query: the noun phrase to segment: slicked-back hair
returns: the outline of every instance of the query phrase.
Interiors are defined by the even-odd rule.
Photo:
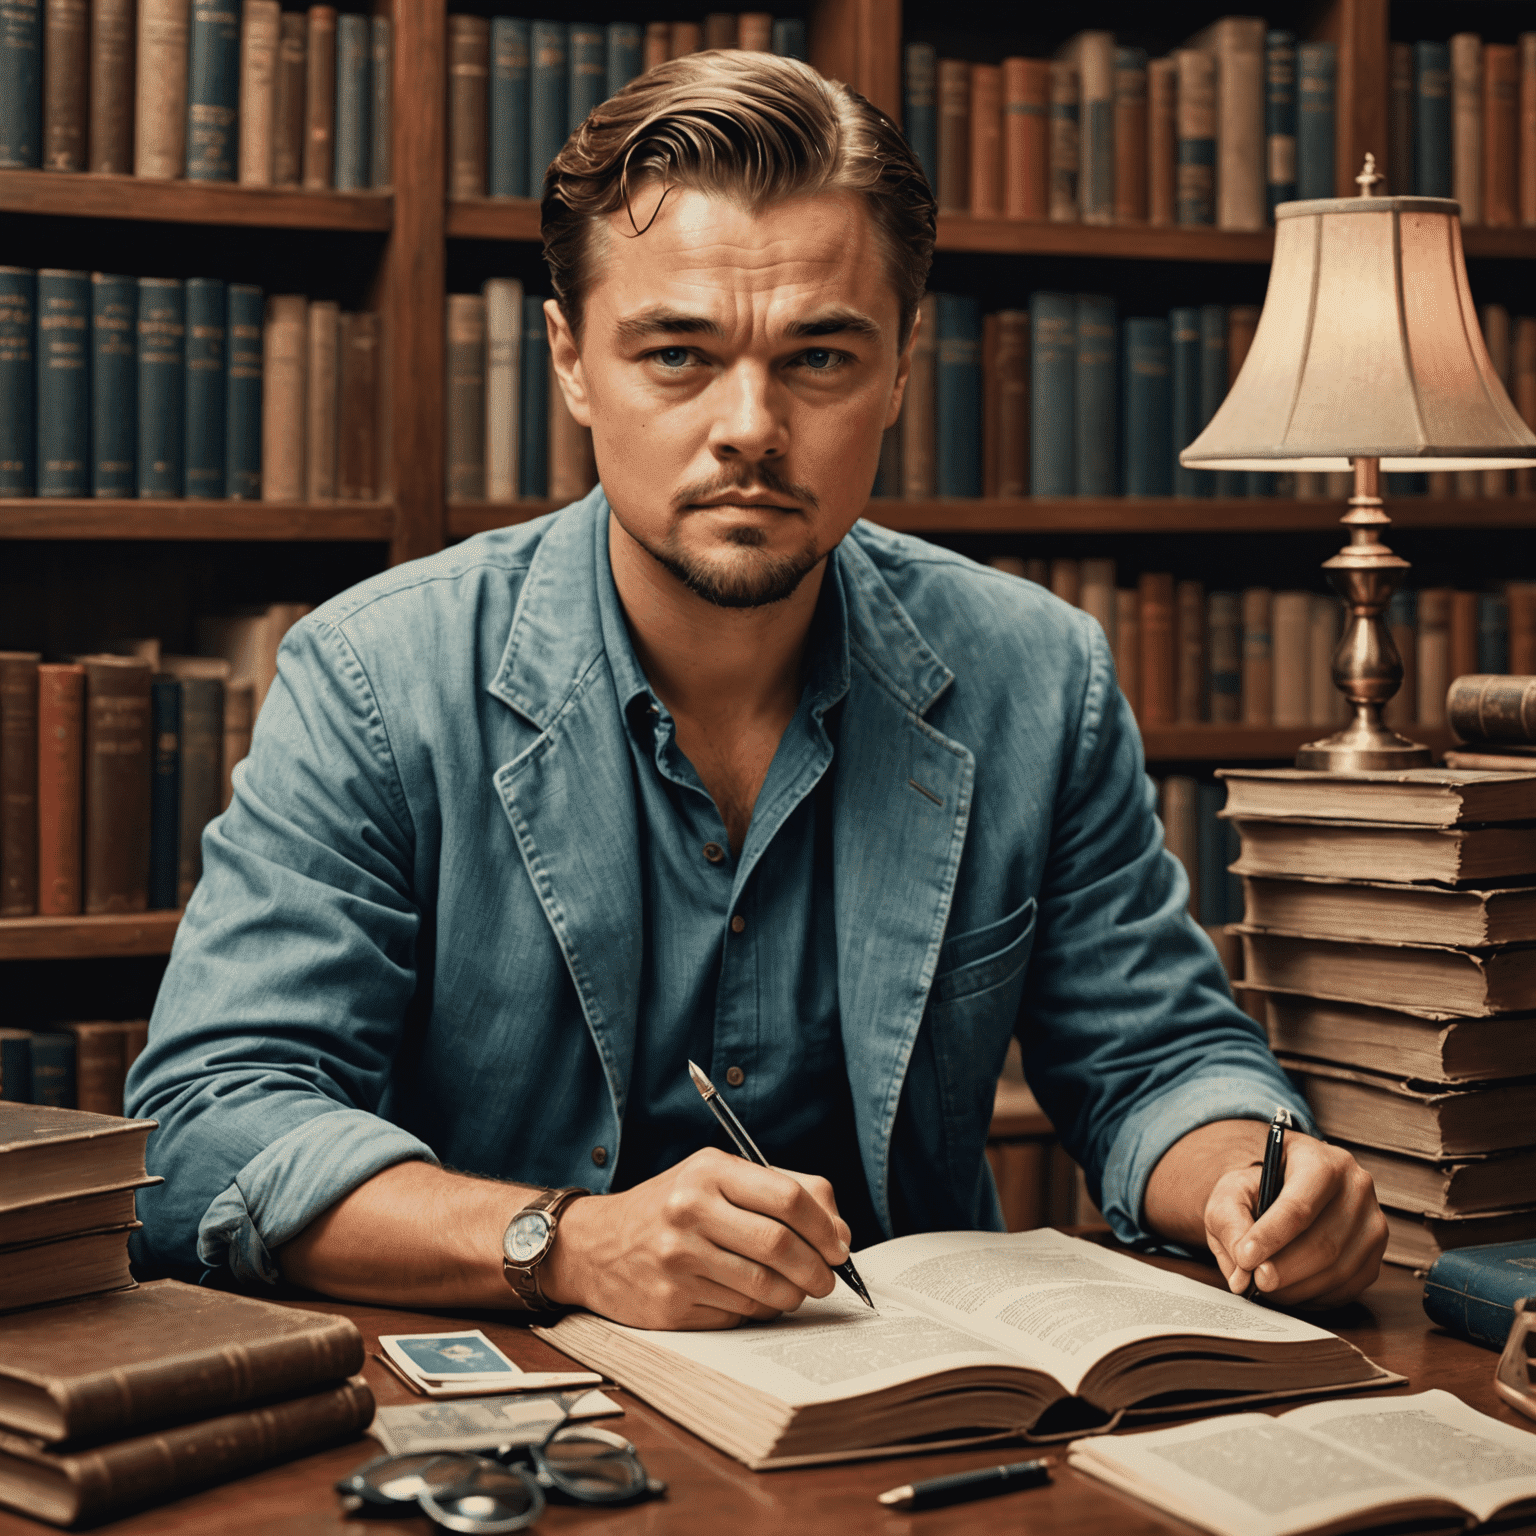
[[[714,50],[688,55],[650,69],[592,111],[566,143],[545,174],[541,212],[544,252],[555,294],[574,333],[580,334],[584,299],[592,280],[591,253],[594,222],[620,209],[629,209],[628,236],[641,237],[659,204],[644,198],[648,211],[637,212],[631,199],[643,189],[687,188],[739,200],[752,209],[799,195],[844,191],[862,196],[871,214],[899,301],[899,344],[905,344],[927,282],[935,238],[935,201],[922,169],[897,126],[857,92],[793,59],[759,52]]]

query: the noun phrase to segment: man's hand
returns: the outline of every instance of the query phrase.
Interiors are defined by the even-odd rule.
[[[769,1319],[798,1307],[805,1297],[829,1295],[836,1281],[829,1267],[848,1258],[850,1230],[838,1215],[831,1185],[823,1178],[760,1167],[718,1150],[706,1148],[665,1173],[620,1194],[576,1200],[562,1212],[556,1243],[541,1275],[541,1286],[551,1301],[583,1306],[617,1322],[655,1329],[715,1329],[732,1327],[745,1318]]]
[[[1148,1227],[1189,1247],[1206,1242],[1234,1293],[1244,1293],[1253,1277],[1265,1298],[1284,1305],[1337,1306],[1357,1298],[1377,1277],[1388,1234],[1371,1179],[1347,1152],[1297,1132],[1286,1132],[1284,1185],[1272,1208],[1255,1222],[1267,1125],[1258,1121],[1224,1121],[1201,1127],[1182,1138],[1161,1158],[1148,1184],[1144,1210]]]

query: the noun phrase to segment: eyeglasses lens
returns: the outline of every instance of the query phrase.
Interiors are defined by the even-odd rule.
[[[482,1536],[521,1529],[532,1522],[543,1509],[543,1499],[536,1486],[517,1470],[479,1459],[465,1473],[462,1468],[458,1480],[437,1489],[423,1491],[419,1496],[420,1507],[439,1525],[453,1531]]]
[[[384,1457],[356,1474],[358,1490],[373,1502],[409,1504],[417,1500],[422,1491],[450,1486],[463,1479],[473,1464],[467,1457],[435,1453]]]
[[[559,1434],[543,1447],[542,1453],[547,1470],[560,1486],[575,1497],[603,1501],[628,1497],[645,1486],[645,1476],[629,1448],[578,1431]]]

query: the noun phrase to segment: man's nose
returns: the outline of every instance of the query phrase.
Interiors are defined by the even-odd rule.
[[[754,462],[784,456],[788,446],[788,424],[784,392],[776,384],[769,369],[759,365],[742,363],[730,368],[715,386],[717,413],[710,432],[710,447],[718,458],[730,460],[743,459]]]

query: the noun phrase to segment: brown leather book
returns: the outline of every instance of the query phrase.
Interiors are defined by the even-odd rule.
[[[449,294],[446,301],[446,349],[447,387],[445,394],[447,417],[445,427],[447,498],[452,502],[483,500],[485,485],[485,302],[482,294]]]
[[[1271,590],[1267,588],[1248,588],[1242,594],[1241,721],[1247,725],[1268,725],[1272,723],[1274,698],[1271,626]]]
[[[134,115],[135,144],[134,173],[142,177],[157,179],[180,179],[185,169],[189,19],[188,0],[139,0]]]
[[[449,198],[483,197],[486,193],[488,125],[489,20],[468,14],[448,16],[448,100]]]
[[[1482,94],[1483,74],[1481,38],[1475,33],[1457,33],[1450,38],[1452,89],[1452,195],[1460,203],[1462,225],[1481,225],[1484,221],[1482,186],[1483,153],[1482,148],[1483,112]]]
[[[202,836],[207,824],[219,814],[222,795],[222,769],[224,685],[217,677],[182,674],[182,708],[179,834],[178,847],[177,905],[184,909],[202,873]]]
[[[1200,723],[1206,717],[1206,605],[1203,583],[1193,580],[1178,581],[1176,592],[1176,636],[1177,658],[1176,691],[1176,720],[1180,723]]]
[[[278,0],[244,0],[241,28],[241,47],[238,136],[238,180],[243,185],[268,186],[272,185],[274,134],[274,97],[280,30],[280,8]]]
[[[1131,49],[1117,49],[1115,59],[1114,90],[1114,214],[1116,223],[1146,223],[1148,216],[1148,67],[1143,52]]]
[[[1522,744],[1536,743],[1536,675],[1458,674],[1449,689],[1446,702],[1447,724],[1462,739]]]
[[[772,31],[774,18],[770,12],[745,12],[738,16],[738,45],[742,50],[772,52]]]
[[[1414,71],[1414,49],[1410,42],[1394,42],[1389,45],[1388,82],[1388,151],[1385,169],[1386,181],[1384,190],[1392,195],[1413,195],[1414,140],[1417,101]]]
[[[150,718],[151,666],[142,659],[92,654],[77,658],[85,667],[83,864],[84,911],[89,914],[144,911],[147,907],[149,864]]]
[[[1013,57],[1003,60],[1003,214],[1007,218],[1045,220],[1049,179],[1049,118],[1050,70],[1046,60]]]
[[[702,45],[705,50],[738,48],[738,21],[735,13],[708,13],[703,20]]]
[[[308,305],[307,329],[305,461],[305,499],[311,502],[330,501],[336,497],[339,395],[339,305],[334,301],[314,301]]]
[[[702,29],[698,23],[689,21],[674,21],[670,28],[670,58],[676,59],[700,51],[702,44]]]
[[[1145,728],[1173,724],[1176,717],[1175,589],[1173,576],[1169,573],[1143,572],[1139,580],[1141,640],[1141,722]]]
[[[963,60],[939,59],[937,75],[938,118],[937,125],[938,176],[937,200],[939,211],[961,213],[969,212],[970,188],[970,170],[969,163],[971,66]]]
[[[372,501],[378,497],[378,381],[380,318],[376,311],[341,315],[339,354],[341,372],[338,481],[338,494],[342,499]]]
[[[549,367],[548,390],[549,407],[548,434],[549,496],[560,505],[583,498],[596,485],[597,477],[590,429],[576,422],[569,410],[551,361]]]
[[[1022,497],[1029,493],[1030,459],[1030,338],[1028,310],[1003,310],[996,315],[998,333],[995,369],[997,404],[997,494],[1002,497]]]
[[[1518,82],[1519,140],[1517,157],[1518,173],[1518,202],[1519,222],[1526,227],[1536,226],[1536,31],[1521,34],[1518,40]]]
[[[71,916],[81,911],[81,855],[84,668],[76,664],[44,664],[38,667],[38,913],[45,916]]]
[[[648,71],[671,58],[671,23],[663,21],[654,21],[646,24],[644,36],[644,70]]]
[[[310,189],[330,189],[333,184],[335,112],[336,105],[336,8],[328,5],[312,5],[307,12],[305,114],[302,185]]]
[[[46,0],[44,15],[42,168],[54,171],[82,171],[86,167],[88,144],[87,90],[89,70],[89,22],[86,0]]]
[[[38,895],[38,711],[39,705],[38,652],[0,652],[0,917],[26,917],[36,914]]]
[[[1477,653],[1479,593],[1456,590],[1452,595],[1449,625],[1449,655],[1450,675],[1452,680],[1478,672]]]
[[[76,1106],[79,1110],[105,1115],[120,1116],[123,1112],[123,1086],[126,1073],[125,1050],[126,1024],[116,1021],[69,1022],[61,1027],[74,1035],[76,1043]]]
[[[94,173],[131,174],[133,167],[134,145],[135,40],[135,0],[90,0],[88,169]]]
[[[50,1106],[0,1099],[0,1201],[7,1207],[70,1197],[95,1189],[143,1182],[146,1176],[144,1159],[146,1138],[158,1122],[114,1117]]]
[[[356,1438],[371,1421],[375,1406],[369,1387],[359,1378],[309,1395],[83,1451],[53,1454],[30,1439],[0,1432],[0,1484],[7,1502],[29,1514],[60,1525],[101,1520],[135,1508],[156,1504],[196,1488],[223,1482],[298,1454]]]
[[[903,495],[908,499],[930,499],[935,491],[936,444],[937,300],[931,293],[921,301],[919,326],[913,346],[913,357],[901,414]]]
[[[301,295],[273,295],[267,300],[263,349],[263,442],[261,492],[263,500],[294,502],[302,500],[305,484],[305,453],[308,310],[307,300]]]
[[[98,1231],[131,1227],[136,1221],[135,1193],[137,1189],[164,1182],[157,1177],[146,1176],[130,1183],[15,1204],[0,1205],[0,1249],[40,1243],[56,1238]],[[4,1396],[5,1384],[0,1381],[0,1399]]]
[[[1261,312],[1258,305],[1234,305],[1228,311],[1227,364],[1228,375],[1227,384],[1228,390],[1235,383],[1251,346]]]
[[[1116,671],[1121,690],[1140,721],[1141,715],[1141,648],[1140,593],[1136,589],[1118,588],[1115,595],[1115,629],[1114,652]]]
[[[1229,16],[1216,21],[1196,36],[1191,45],[1216,59],[1216,225],[1224,229],[1255,230],[1264,228],[1267,222],[1265,155],[1267,142],[1264,129],[1265,97],[1264,63],[1266,23],[1258,17]]]
[[[1148,110],[1147,133],[1148,181],[1148,223],[1159,226],[1174,225],[1177,215],[1177,143],[1178,65],[1173,57],[1150,60],[1148,67]]]
[[[170,1280],[156,1280],[127,1291],[72,1302],[30,1317],[0,1317],[0,1425],[50,1444],[84,1444],[129,1435],[339,1383],[363,1368],[364,1340],[351,1320]],[[70,1350],[71,1339],[90,1340],[89,1350]]]
[[[301,13],[283,12],[279,19],[279,42],[273,90],[273,158],[272,180],[274,186],[299,186],[302,180],[306,113],[307,67],[307,20]]]
[[[1518,49],[1513,45],[1485,43],[1483,47],[1483,169],[1482,173],[1484,223],[1490,226],[1514,226],[1518,221],[1519,66]]]
[[[993,65],[971,65],[970,70],[969,212],[975,217],[998,217],[1002,214],[1003,172],[1002,132],[1003,126],[1003,88],[1001,67]]]
[[[36,1306],[119,1289],[133,1285],[127,1251],[128,1234],[142,1224],[135,1221],[122,1226],[83,1233],[75,1233],[0,1250],[0,1311]],[[0,1472],[0,1500],[4,1499],[4,1475]]]
[[[222,759],[222,783],[221,810],[228,808],[232,798],[232,774],[235,767],[249,753],[255,708],[255,684],[248,679],[227,683],[225,697],[225,726]]]
[[[1081,136],[1079,119],[1081,99],[1079,74],[1076,65],[1056,59],[1050,63],[1050,79],[1048,216],[1052,221],[1075,222],[1079,220],[1078,190]]]

